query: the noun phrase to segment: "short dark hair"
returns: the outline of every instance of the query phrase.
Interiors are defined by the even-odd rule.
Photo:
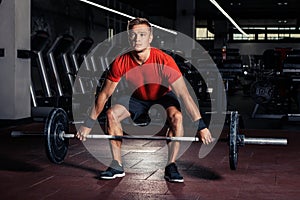
[[[145,18],[135,18],[129,21],[127,26],[127,30],[130,30],[134,27],[133,26],[141,24],[145,24],[146,25],[151,29],[153,29],[150,27],[152,27],[149,21]]]

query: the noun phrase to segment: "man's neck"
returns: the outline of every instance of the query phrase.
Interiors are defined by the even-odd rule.
[[[136,62],[140,65],[144,64],[146,62],[150,55],[151,47],[149,47],[144,50],[139,52],[135,51],[133,52],[133,56]]]

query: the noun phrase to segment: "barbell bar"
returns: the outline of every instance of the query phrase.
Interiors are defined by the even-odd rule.
[[[158,136],[140,135],[125,135],[121,136],[105,135],[101,135],[91,134],[86,136],[89,139],[105,139],[120,140],[124,139],[143,140],[161,140],[172,141],[191,142],[198,142],[200,138],[196,137],[174,137]],[[69,138],[73,138],[76,136],[72,134],[64,134],[64,136],[62,137]]]
[[[124,139],[135,140],[163,140],[170,141],[191,142],[198,142],[200,141],[199,137],[195,136],[196,137],[172,137],[160,136],[138,135],[126,135],[120,136],[106,135],[94,134],[90,134],[85,137],[88,139],[105,139],[120,140]],[[239,146],[243,146],[243,144],[264,145],[287,145],[287,141],[286,139],[276,138],[247,138],[243,135],[239,135],[241,141]],[[21,131],[12,131],[11,134],[12,137],[34,136],[44,136],[44,134],[32,133],[25,133]],[[63,139],[65,138],[72,139],[76,137],[74,134],[66,134],[63,130],[59,135],[60,138]],[[220,139],[217,141],[225,142],[229,141],[228,140],[228,139]],[[214,137],[212,141],[216,140]]]
[[[43,134],[31,134],[25,133],[18,131],[13,131],[11,134],[12,137],[30,136],[39,136],[37,135],[45,136],[45,147],[47,156],[52,163],[61,164],[67,154],[69,142],[69,139],[75,138],[75,134],[69,134],[69,124],[68,117],[66,113],[63,109],[59,108],[54,108],[50,113],[46,120]],[[239,146],[244,146],[245,144],[268,145],[287,145],[288,143],[287,139],[283,138],[248,138],[241,134],[239,134],[239,127],[238,122],[239,116],[237,111],[235,111],[230,113],[230,124],[229,133],[227,139],[219,139],[218,141],[224,141],[228,143],[229,147],[229,157],[230,169],[235,170],[237,169],[238,157],[238,150]],[[86,137],[89,139],[111,139],[120,140],[125,139],[158,140],[174,141],[191,142],[202,142],[197,136],[193,137],[172,137],[160,136],[138,135],[125,135],[121,136],[103,135],[90,134]]]
[[[106,135],[94,134],[90,134],[85,137],[88,139],[103,139],[120,140],[124,139],[143,140],[164,140],[169,141],[194,142],[198,142],[200,141],[198,137],[173,137],[159,136],[139,135],[126,135],[120,136]],[[12,131],[11,134],[12,137],[32,136],[43,136],[43,134],[30,134],[19,131]],[[76,137],[74,134],[67,134],[63,131],[58,134],[58,137],[63,140],[64,139],[72,139]]]
[[[185,137],[187,136],[179,137],[175,137],[159,136],[139,135],[125,135],[121,136],[105,135],[94,134],[90,134],[86,136],[89,139],[105,139],[120,140],[124,139],[135,140],[164,140],[169,141],[190,142],[200,142],[200,141],[199,137],[195,136],[196,137]],[[241,146],[246,144],[259,145],[287,145],[287,139],[277,138],[247,138],[243,135],[239,135],[242,141],[240,142]],[[75,138],[75,134],[66,134],[62,131],[61,136],[61,137],[66,138]],[[228,140],[228,139],[220,139],[217,141],[225,142],[229,141]],[[217,139],[213,138],[213,142]]]

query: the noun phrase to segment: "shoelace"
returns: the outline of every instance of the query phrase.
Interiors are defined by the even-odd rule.
[[[170,173],[178,173],[177,166],[173,165],[171,167],[170,165],[169,171],[170,169]]]

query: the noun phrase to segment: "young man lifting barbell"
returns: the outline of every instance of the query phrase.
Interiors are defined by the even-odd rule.
[[[210,144],[213,140],[210,132],[202,120],[200,112],[197,106],[189,93],[180,70],[171,56],[156,48],[151,47],[153,36],[151,24],[145,18],[136,18],[128,22],[128,37],[132,50],[116,58],[111,65],[107,77],[95,103],[88,120],[78,130],[76,137],[81,140],[86,140],[86,136],[91,132],[92,127],[98,116],[103,110],[106,103],[115,90],[121,78],[125,79],[130,87],[136,88],[130,98],[129,102],[129,106],[121,103],[113,105],[107,110],[107,117],[108,135],[123,135],[123,130],[121,125],[121,121],[129,117],[134,121],[147,112],[153,104],[161,104],[166,110],[169,129],[168,136],[180,137],[184,135],[183,124],[183,119],[178,98],[182,101],[193,122],[197,123],[197,134],[204,144]],[[105,171],[101,173],[100,178],[105,179],[111,179],[126,176],[122,165],[121,152],[122,141],[118,140],[110,140],[113,160],[109,168]],[[172,141],[168,143],[169,153],[167,165],[165,169],[165,179],[172,182],[184,182],[183,178],[178,171],[175,163],[180,147],[180,143],[176,141]]]

